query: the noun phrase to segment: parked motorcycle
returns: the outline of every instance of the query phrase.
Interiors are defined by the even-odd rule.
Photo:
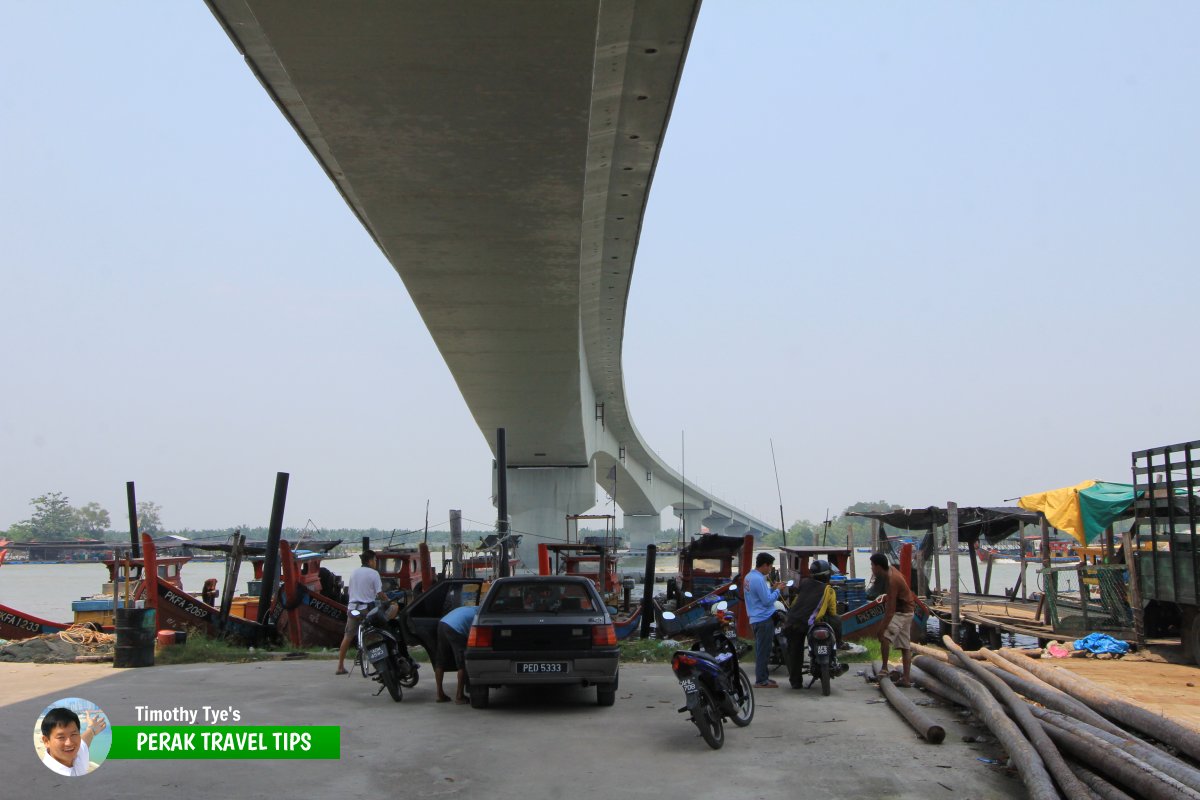
[[[691,650],[675,652],[672,659],[672,669],[685,695],[685,705],[679,712],[689,712],[706,743],[713,749],[719,749],[724,743],[723,720],[727,717],[740,727],[748,726],[753,718],[755,702],[751,681],[739,665],[739,650],[736,637],[727,614],[728,602],[720,601],[711,605],[711,614],[683,627],[678,632],[697,636],[697,641]],[[663,612],[663,619],[668,625],[676,618],[672,612]]]
[[[412,688],[417,684],[419,677],[419,664],[410,656],[402,631],[391,621],[386,618],[387,607],[376,602],[366,609],[349,611],[352,616],[366,615],[358,629],[357,638],[358,652],[356,663],[361,669],[363,676],[382,683],[377,695],[386,689],[395,703],[402,701],[402,688]]]
[[[810,687],[818,678],[821,682],[822,696],[829,696],[831,692],[831,679],[845,673],[849,669],[849,665],[841,664],[837,658],[837,642],[834,630],[827,622],[818,621],[810,626],[807,636],[807,644],[809,649],[807,666],[811,677],[807,687]]]
[[[776,668],[787,665],[787,635],[784,629],[786,623],[787,609],[786,603],[782,599],[775,601],[772,619],[774,626],[774,632],[772,646],[768,661],[770,668]],[[795,581],[789,578],[784,587],[788,589],[794,586]]]

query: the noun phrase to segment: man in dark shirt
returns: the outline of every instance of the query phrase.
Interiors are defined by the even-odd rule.
[[[883,600],[886,606],[883,628],[880,638],[883,669],[887,673],[890,650],[894,648],[902,652],[903,677],[898,686],[912,686],[910,673],[912,656],[910,633],[915,611],[915,598],[904,577],[899,570],[890,567],[886,556],[877,553],[871,556],[871,570],[876,579],[886,580],[887,590]]]

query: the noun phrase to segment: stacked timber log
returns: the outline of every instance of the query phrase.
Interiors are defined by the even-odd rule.
[[[912,675],[917,686],[971,710],[1004,746],[1030,797],[1049,800],[1056,798],[1102,798],[1106,800],[1140,797],[1156,800],[1200,800],[1200,732],[1132,704],[1084,678],[1063,669],[1046,666],[1017,650],[963,652],[949,637],[943,637],[948,653],[918,646]]]

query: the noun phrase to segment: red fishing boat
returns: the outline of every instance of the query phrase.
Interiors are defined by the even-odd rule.
[[[331,573],[320,566],[326,552],[310,550],[294,550],[288,541],[280,541],[280,560],[282,572],[282,581],[270,616],[274,621],[276,632],[297,647],[338,647],[343,639],[348,614],[346,605],[340,591],[340,581],[331,581]]]
[[[222,637],[243,643],[257,643],[269,637],[270,625],[259,625],[257,621],[231,615],[222,621],[219,609],[204,602],[183,589],[181,581],[171,581],[170,564],[177,564],[180,568],[190,557],[182,556],[159,559],[154,543],[149,535],[142,534],[142,559],[131,559],[131,563],[142,568],[142,585],[136,590],[145,600],[147,607],[155,608],[157,613],[156,624],[159,629],[196,630],[212,639]]]

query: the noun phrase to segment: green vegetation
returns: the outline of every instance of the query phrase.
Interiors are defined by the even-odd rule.
[[[302,658],[313,660],[336,660],[337,650],[329,648],[316,648],[296,649],[285,643],[257,648],[231,644],[222,640],[212,639],[192,629],[184,644],[156,648],[156,665],[173,665],[195,663],[239,663]],[[428,655],[422,647],[410,649],[410,654],[415,661],[429,663]],[[353,662],[354,650],[352,647],[346,661],[348,665]]]
[[[652,639],[643,640],[633,637],[620,642],[621,661],[627,663],[668,663],[677,647],[665,646],[660,640]],[[868,648],[866,653],[853,655],[839,654],[839,659],[845,663],[868,663],[880,659],[880,646],[878,640],[872,638],[857,641],[854,643]],[[743,658],[743,663],[753,665],[753,653],[752,651]],[[750,641],[742,640],[745,644],[750,645]]]
[[[189,633],[186,643],[156,648],[155,661],[156,665],[169,665],[211,662],[236,663],[269,660],[274,657],[270,651],[262,649],[253,649],[242,646],[235,646],[221,640],[211,639],[193,631]]]

